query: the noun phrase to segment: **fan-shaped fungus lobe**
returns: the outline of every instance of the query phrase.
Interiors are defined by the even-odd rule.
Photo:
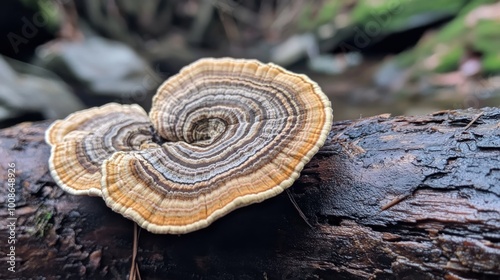
[[[151,140],[150,122],[146,112],[139,105],[122,105],[111,103],[101,107],[84,110],[72,114],[65,119],[55,121],[46,132],[46,142],[52,146],[49,167],[53,178],[63,190],[76,195],[92,195],[101,196],[101,176],[102,162],[117,151],[125,151],[154,146]]]
[[[154,98],[149,120],[138,116],[133,118],[122,116],[118,124],[128,119],[133,128],[114,128],[115,124],[97,121],[93,122],[107,128],[96,128],[91,141],[87,134],[81,136],[77,125],[60,125],[77,117],[73,116],[55,123],[47,134],[47,142],[52,145],[51,170],[58,183],[66,190],[73,188],[60,174],[68,172],[62,167],[70,163],[58,159],[58,146],[65,145],[78,148],[64,148],[65,153],[78,154],[79,166],[101,167],[89,181],[99,177],[103,197],[109,207],[134,221],[151,232],[160,233],[187,233],[207,226],[220,217],[237,208],[275,196],[291,185],[303,167],[324,143],[332,122],[332,114],[330,102],[315,83],[305,76],[292,73],[272,64],[263,64],[254,60],[227,59],[202,59],[182,69],[180,73],[167,80],[158,90]],[[162,139],[162,145],[154,143],[152,133],[149,129],[150,124]],[[80,159],[81,151],[93,150],[87,161]],[[97,194],[99,182],[94,182],[91,194]],[[100,110],[106,106],[91,111],[98,119]],[[98,156],[96,151],[102,148],[107,152]],[[78,169],[70,172],[86,174]],[[116,109],[105,109],[111,114]],[[130,140],[123,141],[124,134]],[[125,146],[114,144],[121,141]],[[100,137],[107,140],[94,140]]]

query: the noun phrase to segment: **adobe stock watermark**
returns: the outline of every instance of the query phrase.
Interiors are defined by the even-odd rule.
[[[26,44],[39,33],[39,30],[44,27],[49,23],[48,19],[44,17],[42,11],[38,11],[30,18],[24,16],[20,19],[22,26],[20,32],[8,32],[7,37],[8,41],[17,55],[22,44]],[[37,5],[44,9],[49,9],[49,5],[43,4],[50,2],[56,2],[61,4],[66,2],[70,0],[43,0]]]
[[[6,194],[7,194],[6,200],[7,216],[6,220],[7,238],[6,242],[7,246],[7,253],[6,255],[7,259],[6,261],[8,266],[7,270],[11,272],[16,272],[16,244],[17,240],[16,235],[16,231],[17,219],[15,210],[16,204],[16,164],[12,162],[8,164],[7,173],[7,180],[6,184],[7,190]]]
[[[339,46],[342,52],[346,54],[346,59],[350,59],[350,53],[355,52],[359,53],[361,49],[368,47],[377,37],[381,35],[383,30],[390,22],[393,17],[401,12],[405,3],[412,1],[413,0],[394,0],[389,2],[388,7],[384,11],[380,12],[370,12],[370,20],[362,26],[358,26],[354,27],[353,46],[344,42],[342,42]]]

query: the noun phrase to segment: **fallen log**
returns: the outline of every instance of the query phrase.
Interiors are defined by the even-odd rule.
[[[308,226],[299,215],[286,194],[234,211],[205,229],[185,235],[156,235],[141,230],[138,245],[137,262],[142,279],[441,279],[498,279],[500,275],[500,107],[438,112],[428,116],[391,118],[387,115],[334,123],[325,145],[303,170],[300,178],[290,189],[290,194],[312,225]],[[0,189],[0,208],[2,241],[0,279],[33,279],[125,279],[129,274],[132,255],[133,223],[108,209],[100,197],[70,196],[58,188],[48,172],[49,147],[44,141],[44,133],[50,122],[22,123],[0,131],[0,177],[5,186]]]

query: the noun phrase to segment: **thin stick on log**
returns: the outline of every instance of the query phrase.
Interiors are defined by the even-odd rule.
[[[478,110],[443,111],[428,116],[391,118],[383,116],[334,123],[325,145],[302,171],[301,176],[289,190],[313,228],[306,226],[285,194],[232,212],[205,229],[185,235],[155,235],[143,231],[136,259],[144,279],[434,279],[499,279],[500,269],[500,108],[485,108]],[[2,242],[2,263],[0,278],[32,279],[81,278],[102,279],[125,278],[130,270],[130,259],[133,240],[130,234],[131,222],[107,208],[101,198],[67,195],[55,184],[48,172],[49,149],[42,139],[49,122],[22,124],[0,131],[0,160],[3,170],[0,176],[6,183],[8,163],[15,163],[15,228],[12,232],[5,221],[0,228],[6,242],[11,231],[15,236],[15,273],[6,269],[10,245]],[[0,214],[4,221],[9,217],[7,202],[9,189],[3,186],[0,190],[1,199]]]

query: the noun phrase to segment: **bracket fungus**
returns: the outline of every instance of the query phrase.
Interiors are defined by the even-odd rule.
[[[70,193],[102,196],[108,206],[153,233],[183,234],[203,228],[235,209],[273,197],[292,185],[304,166],[324,143],[331,126],[333,116],[330,102],[317,85],[306,76],[292,73],[274,64],[264,64],[254,60],[222,58],[218,59],[202,59],[186,67],[162,84],[155,95],[149,117],[139,106],[111,104],[78,112],[56,122],[47,130],[46,141],[52,146],[49,164],[52,176],[63,189]]]

